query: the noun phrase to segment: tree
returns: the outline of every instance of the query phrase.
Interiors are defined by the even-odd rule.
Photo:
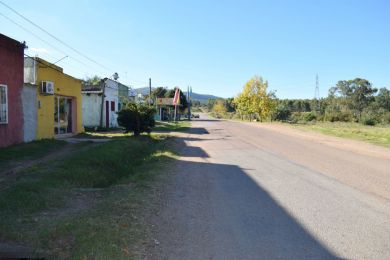
[[[118,112],[118,118],[117,120],[119,125],[125,128],[125,133],[133,132],[135,136],[139,136],[141,133],[145,132],[150,133],[152,129],[155,125],[154,115],[155,113],[155,109],[142,104],[129,103],[125,108]]]
[[[214,110],[212,111],[218,114],[224,114],[228,111],[227,110],[225,106],[224,100],[220,99],[219,99],[215,101],[214,105],[212,110]]]
[[[386,111],[390,111],[390,90],[389,90],[386,88],[381,88],[379,91],[379,92],[375,99],[376,99],[376,103],[378,103],[379,107],[380,107],[386,110]]]
[[[267,92],[268,88],[268,82],[264,81],[261,77],[256,76],[251,79],[245,84],[242,92],[236,97],[234,102],[237,106],[237,110],[241,113],[249,115],[251,120],[254,113],[259,117],[261,121],[268,118],[275,107],[276,103],[274,101],[275,96],[273,92]]]
[[[372,87],[372,85],[367,79],[356,78],[352,80],[343,80],[338,82],[335,87],[332,87],[329,91],[329,96],[332,98],[339,98],[340,104],[342,107],[347,108],[353,110],[356,116],[360,119],[362,111],[372,102],[374,101],[374,95],[378,90]]]
[[[83,81],[84,84],[89,85],[99,85],[102,79],[102,78],[96,75],[92,76],[86,76],[84,80]]]
[[[180,111],[184,111],[188,106],[188,104],[186,96],[181,90],[180,92],[180,105],[178,106],[180,110]],[[175,89],[170,89],[172,90],[168,90],[165,94],[165,97],[169,98],[173,98],[175,94]]]
[[[166,92],[167,94],[167,89],[163,87],[159,87],[155,89],[152,92],[152,97],[155,98],[161,98],[165,97]]]

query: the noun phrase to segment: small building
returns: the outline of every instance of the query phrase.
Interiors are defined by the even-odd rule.
[[[118,83],[118,111],[120,111],[123,107],[125,104],[129,102],[129,87],[119,82]]]
[[[23,86],[23,63],[25,44],[10,38],[0,33],[0,148],[14,144],[23,142],[23,111],[21,95]]]
[[[108,78],[104,78],[99,86],[84,86],[82,91],[83,101],[83,126],[91,128],[99,127],[108,128],[114,128],[118,127],[117,119],[117,115],[119,103],[119,94],[118,87],[119,83],[116,81]]]
[[[82,81],[64,73],[62,68],[40,58],[29,58],[24,59],[24,80],[25,84],[36,85],[37,109],[37,131],[36,135],[37,139],[42,139],[73,135],[83,131],[82,122],[82,102],[81,89]]]
[[[90,85],[86,85],[82,87],[82,102],[83,126],[86,128],[95,128],[101,126],[102,122],[101,123],[102,115],[101,117],[102,110],[103,94],[103,90],[101,86]]]

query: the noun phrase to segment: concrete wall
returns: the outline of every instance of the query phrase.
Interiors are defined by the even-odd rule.
[[[119,101],[118,92],[118,84],[117,82],[110,79],[107,79],[106,81],[104,105],[103,118],[103,126],[106,126],[106,101],[109,101],[109,109],[108,107],[109,113],[109,127],[118,127],[117,119],[118,105]],[[111,112],[111,102],[115,102],[115,110]]]
[[[7,109],[8,113],[8,122],[4,123],[0,123],[0,147],[4,147],[10,145],[23,142],[23,117],[21,97],[21,93],[23,85],[23,65],[24,45],[19,42],[7,37],[7,36],[0,34],[0,85],[7,85],[7,95],[8,105]]]
[[[82,95],[82,104],[83,126],[86,127],[96,127],[100,126],[100,118],[101,110],[102,98],[102,94],[92,93],[88,94],[84,93]]]
[[[25,84],[23,87],[22,94],[23,116],[24,125],[23,126],[24,138],[24,142],[29,142],[36,139],[37,135],[37,86],[35,85]]]

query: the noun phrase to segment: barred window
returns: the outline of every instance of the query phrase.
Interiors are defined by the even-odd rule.
[[[5,85],[0,85],[0,124],[7,124],[8,122],[8,103],[7,90],[7,86]]]

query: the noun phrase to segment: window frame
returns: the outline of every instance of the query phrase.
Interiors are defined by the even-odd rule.
[[[8,86],[4,84],[0,84],[0,88],[3,87],[5,88],[6,106],[6,112],[5,117],[6,115],[5,121],[0,121],[0,125],[3,124],[8,124],[9,109],[8,92]],[[0,101],[1,102],[1,99]],[[1,106],[1,103],[0,104]]]

